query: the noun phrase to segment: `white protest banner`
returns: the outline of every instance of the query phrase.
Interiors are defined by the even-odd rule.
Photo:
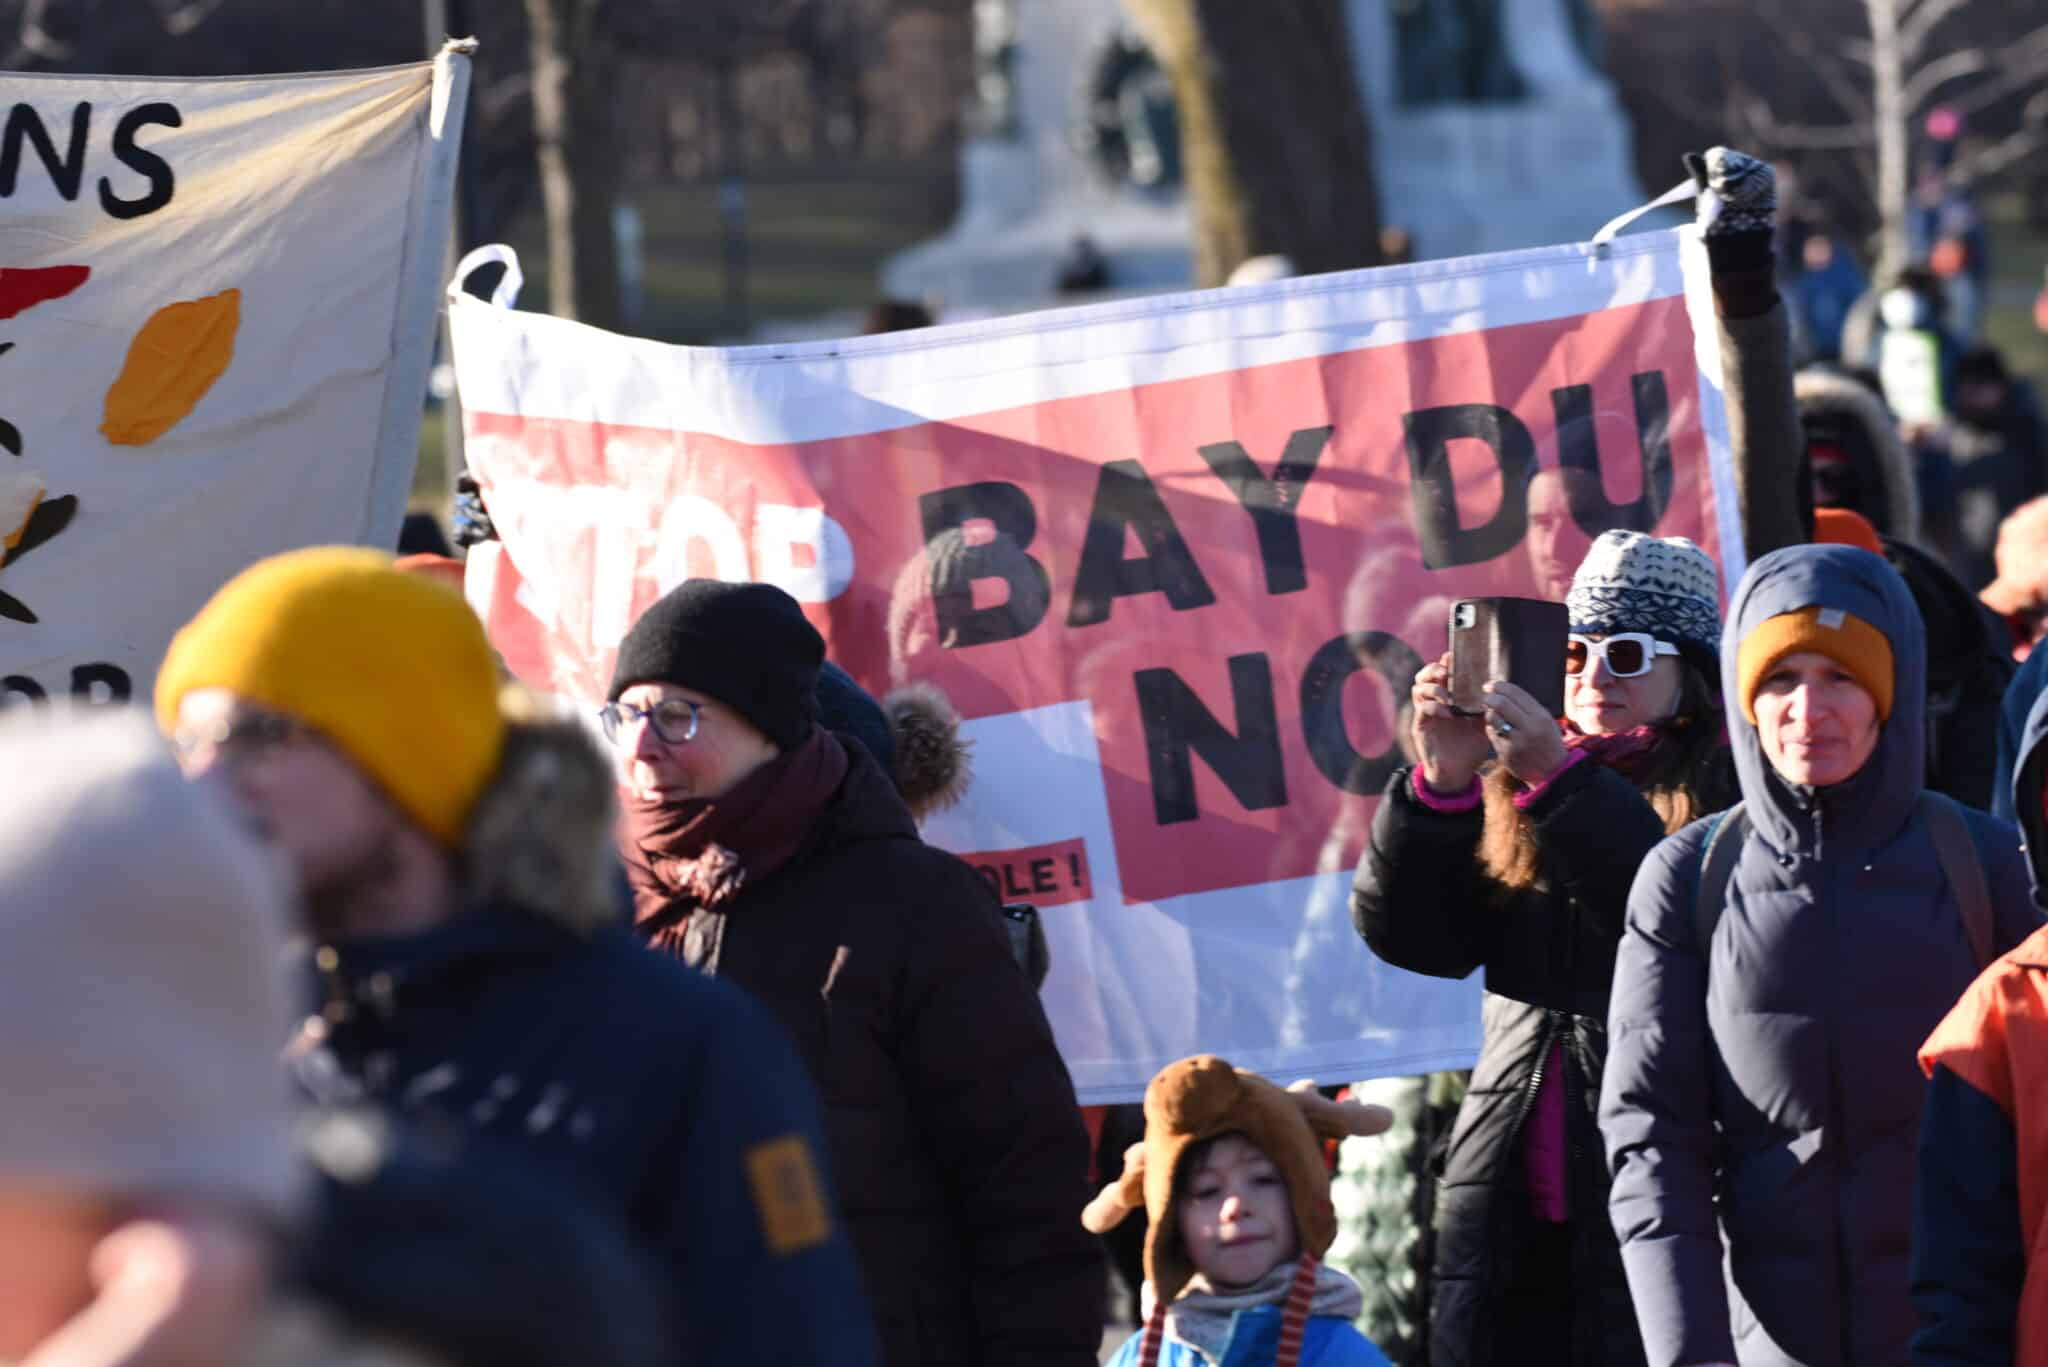
[[[0,698],[147,696],[168,638],[222,582],[260,556],[330,541],[394,545],[412,473],[443,272],[447,216],[468,80],[467,46],[451,44],[435,62],[374,70],[255,78],[140,79],[11,73],[0,142],[0,449]]]
[[[664,591],[689,575],[772,580],[801,600],[839,662],[877,694],[912,679],[937,683],[968,718],[976,777],[965,804],[927,823],[927,837],[965,856],[1004,898],[1040,906],[1052,946],[1044,998],[1084,1101],[1131,1099],[1163,1063],[1206,1049],[1278,1078],[1350,1079],[1470,1064],[1478,1038],[1477,984],[1424,979],[1380,964],[1351,927],[1347,892],[1378,795],[1401,760],[1395,716],[1419,664],[1443,651],[1451,599],[1500,592],[1559,597],[1592,535],[1615,525],[1693,537],[1738,571],[1740,550],[1716,356],[1694,348],[1705,256],[1690,231],[1134,301],[832,343],[706,351],[636,341],[503,306],[460,295],[450,313],[471,463],[503,541],[471,555],[468,589],[511,668],[539,688],[593,706],[601,702],[620,635]]]

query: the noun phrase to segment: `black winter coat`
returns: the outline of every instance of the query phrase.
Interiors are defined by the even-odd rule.
[[[1489,877],[1479,860],[1484,811],[1436,812],[1414,797],[1410,769],[1395,774],[1379,806],[1353,893],[1354,922],[1374,952],[1390,964],[1434,976],[1458,979],[1484,967],[1483,1043],[1471,1084],[1451,1135],[1437,1205],[1437,1248],[1430,1334],[1431,1367],[1539,1361],[1572,1364],[1638,1363],[1643,1358],[1616,1242],[1606,1217],[1607,1184],[1595,1117],[1605,1057],[1608,995],[1627,894],[1637,863],[1664,835],[1662,822],[1643,795],[1617,773],[1588,761],[1565,772],[1528,809],[1545,875],[1537,887],[1511,891]],[[1503,1286],[1515,1279],[1530,1217],[1521,1138],[1541,1080],[1538,1070],[1560,1041],[1564,1056],[1575,1298],[1572,1343],[1544,1345],[1496,1341],[1494,1309]]]
[[[835,1174],[889,1367],[1083,1367],[1097,1360],[1106,1302],[1102,1255],[1079,1221],[1087,1196],[1088,1142],[1071,1082],[1034,989],[1011,955],[992,894],[967,864],[924,843],[889,777],[856,741],[846,778],[796,856],[716,910],[693,912],[682,952],[765,1003],[794,1038],[824,1099]]]

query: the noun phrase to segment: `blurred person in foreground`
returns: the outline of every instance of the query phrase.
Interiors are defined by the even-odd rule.
[[[188,783],[142,713],[25,710],[0,719],[0,758],[24,811],[0,837],[0,1127],[0,1360],[35,1367],[154,1367],[193,1363],[306,1367],[652,1367],[669,1359],[660,1298],[637,1250],[567,1184],[541,1183],[509,1156],[459,1155],[369,1115],[288,1113],[290,1089],[276,1052],[295,1022],[283,967],[295,898],[288,872],[253,840],[222,795]]]
[[[621,924],[612,878],[608,767],[579,727],[501,705],[497,668],[479,622],[454,591],[362,548],[314,548],[263,560],[229,582],[174,639],[157,677],[156,712],[191,774],[222,778],[257,833],[292,866],[303,892],[312,1008],[289,1051],[294,1078],[312,1101],[392,1113],[460,1148],[466,1137],[527,1162],[541,1179],[566,1184],[628,1228],[658,1265],[680,1325],[671,1361],[869,1362],[873,1344],[850,1253],[827,1186],[815,1099],[785,1038],[744,996],[641,952]]]
[[[0,835],[0,1156],[0,1361],[27,1366],[235,1361],[262,1318],[273,1272],[301,1210],[287,1089],[274,1054],[292,1019],[280,968],[291,902],[288,882],[215,795],[192,791],[142,717],[35,711],[0,717],[0,760],[13,810]]]
[[[923,843],[894,779],[862,743],[818,724],[824,641],[793,597],[772,585],[691,579],[667,593],[631,627],[618,652],[603,724],[617,751],[625,800],[619,838],[649,959],[676,960],[744,988],[769,1008],[794,1038],[820,1091],[848,1222],[890,1367],[1092,1364],[1101,1343],[1104,1277],[1100,1255],[1077,1219],[1087,1195],[1088,1144],[1074,1092],[1033,985],[1012,956],[995,896],[967,863]]]

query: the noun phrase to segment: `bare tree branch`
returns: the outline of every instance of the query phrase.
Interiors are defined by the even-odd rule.
[[[2048,91],[2043,91],[2030,100],[2023,114],[2021,126],[1997,142],[1959,159],[1951,173],[1964,184],[1970,184],[1998,173],[2048,147]]]
[[[191,0],[167,12],[160,10],[162,24],[166,32],[173,36],[184,36],[203,23],[220,8],[225,0]]]
[[[1918,58],[1933,30],[1941,21],[1965,7],[1971,0],[1925,0],[1910,15],[1902,20],[1899,31],[1899,41],[1902,54],[1909,64]]]
[[[1937,90],[1949,81],[1976,74],[1991,66],[1990,60],[1982,49],[1972,48],[1956,52],[1928,63],[1914,71],[1903,87],[1901,100],[1908,111],[1919,111]]]
[[[20,47],[33,57],[50,62],[63,62],[72,55],[73,47],[56,39],[45,29],[43,21],[48,8],[48,0],[25,0],[18,42]]]
[[[1743,115],[1760,144],[1774,149],[1809,151],[1849,150],[1868,147],[1873,143],[1873,133],[1866,124],[1821,125],[1780,123],[1762,98],[1749,94],[1744,99]]]
[[[1742,131],[1736,123],[1737,112],[1732,97],[1719,106],[1696,99],[1690,90],[1677,82],[1656,82],[1647,87],[1646,92],[1682,120],[1709,129],[1725,129],[1734,146],[1742,142]],[[1674,44],[1671,56],[1696,56],[1689,47]],[[1725,90],[1732,88],[1725,66],[1721,64],[1723,79],[1713,84]]]
[[[1788,21],[1782,7],[1774,0],[1763,0],[1749,7],[1751,12],[1765,23],[1791,51],[1804,60],[1847,115],[1859,121],[1866,121],[1874,115],[1871,100],[1835,53],[1822,49],[1811,33]]]
[[[2007,46],[2001,54],[1999,76],[1948,102],[1948,106],[1963,116],[1987,108],[2016,93],[2026,90],[2048,78],[2048,26],[2044,26],[2015,43]]]

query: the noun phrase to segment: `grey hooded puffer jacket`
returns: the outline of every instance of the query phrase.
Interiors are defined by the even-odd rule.
[[[1915,1321],[1908,1285],[1916,1137],[1925,1087],[1915,1051],[1979,970],[1917,803],[1924,769],[1925,630],[1906,585],[1879,557],[1838,545],[1781,549],[1755,562],[1736,593],[1721,647],[1727,709],[1739,780],[1751,822],[1708,953],[1697,942],[1693,910],[1710,818],[1669,837],[1646,859],[1634,884],[1615,974],[1600,1122],[1614,1175],[1610,1207],[1650,1363],[1872,1364],[1904,1362]],[[1870,759],[1852,780],[1823,789],[1794,789],[1772,771],[1737,696],[1739,641],[1767,618],[1813,605],[1843,609],[1882,630],[1893,645],[1896,700]],[[2038,924],[2015,831],[1974,811],[1968,817],[1992,896],[1998,952],[2011,948]]]

